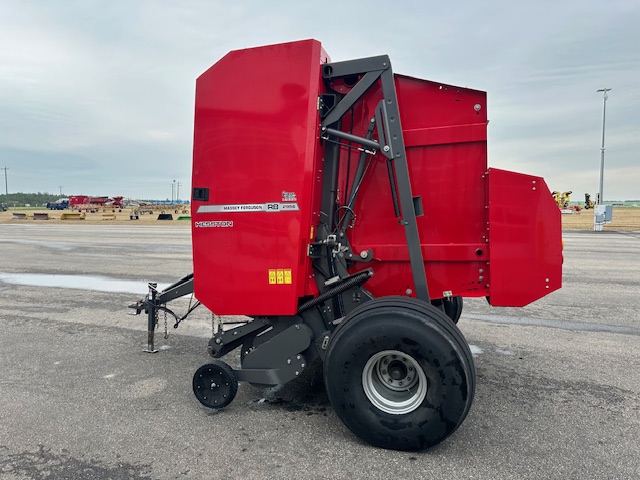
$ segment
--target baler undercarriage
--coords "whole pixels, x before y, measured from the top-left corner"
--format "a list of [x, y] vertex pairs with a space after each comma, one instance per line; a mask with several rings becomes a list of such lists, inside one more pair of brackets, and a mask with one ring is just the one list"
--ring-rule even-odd
[[[484, 94], [394, 75], [387, 55], [331, 64], [317, 41], [303, 41], [231, 53], [197, 80], [192, 219], [194, 272], [159, 293], [151, 283], [149, 296], [131, 307], [148, 314], [148, 351], [154, 351], [153, 337], [159, 311], [169, 311], [179, 324], [200, 302], [180, 318], [165, 306], [171, 300], [192, 293], [215, 314], [248, 316], [246, 324], [214, 332], [207, 351], [216, 359], [198, 368], [192, 381], [195, 395], [204, 406], [220, 409], [234, 400], [239, 380], [261, 386], [284, 384], [298, 377], [313, 360], [322, 360], [328, 397], [341, 420], [356, 434], [373, 445], [396, 449], [420, 449], [435, 445], [454, 432], [467, 415], [475, 392], [475, 372], [471, 351], [456, 324], [462, 312], [462, 296], [493, 297], [495, 305], [533, 301], [514, 287], [510, 271], [524, 255], [535, 299], [559, 287], [559, 216], [535, 236], [537, 254], [522, 253], [530, 240], [509, 240], [509, 228], [501, 223], [511, 210], [503, 208], [501, 191], [532, 181], [543, 192], [546, 187], [540, 178], [487, 169]], [[457, 180], [464, 194], [479, 203], [457, 228], [440, 210], [451, 181], [447, 173], [462, 170]], [[262, 89], [254, 94], [241, 77], [250, 68], [270, 67], [275, 58], [289, 58], [287, 69], [262, 69]], [[234, 369], [218, 359], [239, 348], [241, 369]], [[235, 142], [245, 145], [241, 152], [231, 151], [220, 161], [215, 155]], [[490, 242], [491, 206], [501, 214], [495, 222], [495, 246]], [[510, 241], [518, 247], [505, 258], [491, 249], [506, 251]], [[450, 215], [466, 215], [463, 207], [452, 204]], [[226, 281], [210, 275], [212, 271], [228, 271]], [[244, 294], [234, 293], [233, 283], [242, 281]], [[542, 206], [551, 197], [535, 194]], [[489, 265], [495, 260], [492, 283], [490, 287]], [[282, 202], [273, 201], [273, 194], [282, 194]], [[539, 223], [531, 222], [525, 226], [540, 229]], [[492, 188], [486, 177], [496, 177]], [[352, 169], [352, 151], [358, 156]], [[251, 164], [251, 175], [242, 167]], [[259, 139], [246, 137], [247, 130]]]

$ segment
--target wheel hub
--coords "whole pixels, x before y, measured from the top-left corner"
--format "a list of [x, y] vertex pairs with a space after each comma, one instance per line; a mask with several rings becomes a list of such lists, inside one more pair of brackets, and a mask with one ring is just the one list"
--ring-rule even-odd
[[394, 414], [406, 414], [417, 408], [422, 402], [426, 396], [428, 384], [426, 376], [419, 364], [414, 358], [404, 352], [388, 350], [380, 352], [372, 356], [367, 362], [363, 370], [362, 378], [363, 388], [367, 397], [374, 406], [387, 413]]
[[403, 363], [398, 361], [394, 361], [389, 365], [388, 370], [389, 374], [393, 380], [400, 380], [404, 379], [407, 375], [408, 370]]

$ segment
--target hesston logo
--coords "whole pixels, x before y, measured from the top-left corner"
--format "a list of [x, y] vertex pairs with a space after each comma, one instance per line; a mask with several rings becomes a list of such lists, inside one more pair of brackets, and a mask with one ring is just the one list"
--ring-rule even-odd
[[195, 227], [198, 228], [224, 228], [233, 227], [233, 221], [197, 221], [199, 222], [195, 222]]

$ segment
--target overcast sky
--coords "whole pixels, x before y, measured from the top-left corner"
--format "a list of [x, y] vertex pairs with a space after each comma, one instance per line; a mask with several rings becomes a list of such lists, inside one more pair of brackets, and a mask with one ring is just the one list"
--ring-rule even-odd
[[573, 190], [572, 200], [582, 200], [586, 191], [595, 197], [599, 182], [603, 97], [596, 89], [612, 87], [607, 103], [604, 196], [606, 200], [640, 199], [640, 0], [471, 1], [391, 1], [371, 0], [314, 2], [269, 0], [190, 1], [78, 0], [36, 1], [0, 0], [0, 168], [7, 167], [9, 192], [48, 192], [57, 194], [122, 195], [137, 198], [171, 198], [173, 180], [180, 184], [180, 197], [189, 198], [195, 78], [230, 50], [308, 38], [319, 39], [334, 62], [388, 53], [396, 73], [488, 91], [489, 166], [544, 176], [551, 190]]

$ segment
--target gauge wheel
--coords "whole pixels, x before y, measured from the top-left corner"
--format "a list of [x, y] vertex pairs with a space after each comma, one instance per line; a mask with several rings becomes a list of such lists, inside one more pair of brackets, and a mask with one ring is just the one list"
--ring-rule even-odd
[[238, 382], [235, 373], [231, 367], [221, 360], [215, 359], [197, 369], [193, 377], [193, 391], [196, 397], [201, 404], [209, 408], [218, 409], [222, 408], [229, 404], [235, 398], [238, 388]]

